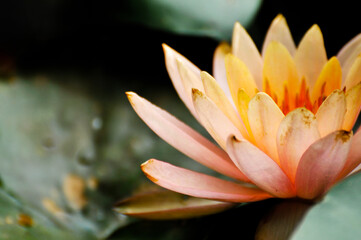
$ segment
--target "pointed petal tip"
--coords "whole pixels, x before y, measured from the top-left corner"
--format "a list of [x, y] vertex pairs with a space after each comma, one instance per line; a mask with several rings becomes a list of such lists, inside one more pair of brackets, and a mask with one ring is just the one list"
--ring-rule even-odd
[[141, 164], [141, 167], [142, 169], [146, 167], [146, 165], [154, 161], [153, 159], [150, 159], [145, 162]]
[[135, 102], [134, 104], [134, 98], [136, 97], [140, 98], [139, 97], [136, 93], [131, 91], [127, 91], [126, 93], [125, 91], [126, 97], [127, 95], [128, 100], [134, 109]]
[[240, 31], [243, 32], [241, 31], [246, 31], [245, 27], [239, 22], [237, 20], [234, 24], [233, 33], [234, 36], [236, 34], [234, 33], [239, 33]]
[[172, 53], [178, 53], [177, 51], [165, 43], [162, 43], [162, 47], [165, 57], [172, 55]]
[[315, 31], [320, 31], [321, 33], [321, 29], [318, 24], [313, 24], [309, 30], [312, 31], [310, 30]]
[[330, 61], [334, 61], [339, 62], [338, 58], [336, 57], [338, 56], [333, 56], [328, 60]]
[[126, 92], [125, 93], [128, 98], [134, 97], [132, 96], [138, 95], [134, 92], [132, 91], [128, 91]]
[[213, 76], [206, 71], [201, 71], [200, 75], [202, 80], [205, 78], [209, 78], [210, 77], [215, 78]]
[[204, 95], [199, 89], [193, 88], [192, 89], [193, 100], [198, 97], [203, 97]]
[[158, 181], [158, 179], [148, 173], [148, 171], [157, 160], [153, 159], [149, 159], [149, 160], [141, 164], [141, 169], [148, 179], [155, 183], [159, 182]]
[[234, 28], [243, 28], [239, 21], [236, 21], [234, 24]]
[[221, 41], [217, 47], [218, 48], [223, 50], [227, 50], [231, 48], [230, 47], [229, 43], [225, 41]]
[[277, 22], [284, 21], [286, 21], [286, 19], [283, 14], [280, 13], [278, 14], [277, 15], [273, 20], [271, 24], [271, 25]]
[[165, 43], [163, 43], [161, 44], [164, 51], [166, 51], [167, 50], [172, 48], [170, 47]]

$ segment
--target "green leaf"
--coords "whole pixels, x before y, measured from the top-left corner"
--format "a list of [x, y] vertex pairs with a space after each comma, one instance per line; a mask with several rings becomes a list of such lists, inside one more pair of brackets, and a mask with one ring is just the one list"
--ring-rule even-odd
[[336, 186], [327, 194], [323, 200], [309, 211], [292, 238], [294, 240], [317, 240], [321, 239], [336, 240], [342, 239], [345, 240], [350, 240], [359, 239], [361, 235], [361, 230], [360, 226], [361, 222], [361, 174], [356, 174], [340, 183], [340, 184]]
[[172, 0], [139, 0], [137, 1], [127, 1], [127, 7], [122, 16], [124, 20], [137, 22], [155, 28], [177, 33], [204, 36], [208, 36], [223, 40], [229, 39], [231, 35], [234, 23], [238, 21], [244, 26], [248, 26], [251, 22], [263, 0], [235, 0], [231, 1], [219, 0], [201, 0], [197, 1], [191, 0], [184, 0], [180, 1]]
[[[18, 79], [11, 83], [0, 82], [0, 185], [13, 194], [26, 207], [37, 212], [61, 229], [80, 235], [85, 233], [98, 238], [105, 238], [119, 228], [129, 224], [129, 219], [114, 212], [113, 207], [115, 202], [125, 197], [147, 180], [140, 169], [140, 164], [153, 156], [197, 171], [214, 174], [214, 172], [188, 158], [170, 146], [157, 136], [143, 123], [132, 109], [124, 94], [123, 98], [111, 96], [98, 100], [97, 96], [89, 96], [67, 85], [66, 88], [40, 78], [24, 80]], [[156, 103], [174, 112], [183, 119], [189, 119], [191, 115], [179, 107], [183, 105], [175, 96], [171, 97], [163, 91], [157, 94]], [[80, 82], [77, 76], [74, 82]]]
[[42, 80], [35, 82], [17, 80], [12, 84], [0, 83], [0, 174], [4, 187], [12, 193], [28, 207], [42, 214], [58, 225], [75, 233], [89, 233], [100, 238], [105, 237], [117, 228], [128, 223], [126, 217], [120, 218], [111, 210], [116, 198], [109, 195], [104, 194], [97, 185], [102, 183], [98, 176], [100, 169], [94, 167], [98, 159], [96, 144], [96, 138], [98, 129], [97, 124], [99, 120], [99, 109], [94, 101], [87, 98], [79, 93], [75, 94], [56, 85]]
[[26, 240], [49, 239], [59, 240], [66, 239], [82, 240], [83, 239], [90, 240], [95, 238], [87, 234], [75, 234], [61, 228], [37, 213], [23, 206], [18, 200], [7, 194], [4, 190], [0, 189], [0, 239], [21, 239]]

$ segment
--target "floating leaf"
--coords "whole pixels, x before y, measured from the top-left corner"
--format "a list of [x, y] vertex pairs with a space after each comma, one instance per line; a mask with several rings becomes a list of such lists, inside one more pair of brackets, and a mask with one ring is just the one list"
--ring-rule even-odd
[[49, 239], [59, 240], [63, 239], [86, 240], [96, 239], [90, 235], [85, 233], [81, 234], [75, 234], [66, 230], [66, 229], [61, 228], [37, 213], [21, 205], [19, 201], [5, 192], [2, 188], [0, 191], [0, 239], [21, 239], [26, 240]]
[[11, 84], [1, 83], [0, 88], [0, 173], [4, 186], [14, 194], [28, 207], [42, 213], [61, 227], [77, 232], [86, 232], [98, 237], [105, 237], [120, 226], [127, 223], [124, 217], [120, 219], [114, 213], [111, 208], [115, 200], [99, 191], [98, 186], [99, 180], [97, 170], [93, 166], [98, 160], [95, 138], [97, 130], [94, 126], [94, 121], [99, 118], [99, 110], [96, 103], [82, 95], [73, 93], [41, 79], [35, 82], [17, 80]]
[[217, 0], [201, 0], [197, 1], [189, 0], [176, 1], [172, 0], [139, 0], [137, 1], [126, 1], [127, 11], [124, 11], [122, 16], [123, 20], [137, 22], [155, 28], [177, 33], [194, 35], [207, 36], [225, 40], [230, 38], [234, 23], [238, 21], [244, 26], [248, 26], [251, 22], [263, 0], [235, 0], [231, 1]]
[[361, 174], [356, 174], [337, 185], [326, 195], [324, 199], [307, 213], [303, 221], [298, 228], [292, 238], [294, 240], [316, 240], [320, 239], [337, 240], [341, 239], [346, 240], [351, 240], [358, 239], [361, 235], [361, 204], [360, 206], [361, 198]]

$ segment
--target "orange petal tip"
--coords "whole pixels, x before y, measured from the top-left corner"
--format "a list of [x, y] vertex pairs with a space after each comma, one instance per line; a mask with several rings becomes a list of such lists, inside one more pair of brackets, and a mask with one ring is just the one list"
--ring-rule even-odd
[[128, 99], [128, 101], [132, 104], [130, 105], [134, 105], [133, 101], [133, 97], [137, 95], [137, 94], [131, 91], [128, 91], [125, 93]]
[[135, 93], [131, 91], [128, 91], [124, 93], [126, 94], [128, 98], [134, 96], [135, 94]]
[[203, 94], [199, 89], [193, 88], [192, 87], [192, 91], [193, 97], [197, 96], [202, 97], [203, 95]]
[[279, 13], [273, 20], [272, 23], [278, 22], [281, 21], [285, 21], [286, 20], [283, 14]]
[[149, 166], [150, 165], [154, 163], [154, 159], [151, 159], [141, 164], [141, 169], [144, 173], [148, 179], [155, 183], [159, 180], [158, 179], [150, 175], [147, 171], [147, 169]]

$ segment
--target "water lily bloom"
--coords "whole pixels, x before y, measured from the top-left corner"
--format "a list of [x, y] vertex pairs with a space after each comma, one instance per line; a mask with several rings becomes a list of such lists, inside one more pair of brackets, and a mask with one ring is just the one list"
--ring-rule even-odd
[[335, 184], [351, 174], [360, 170], [361, 156], [361, 130], [353, 134], [352, 129], [360, 112], [361, 96], [361, 33], [344, 46], [337, 55], [328, 59], [320, 29], [316, 24], [309, 29], [296, 47], [284, 17], [280, 15], [273, 20], [267, 33], [260, 53], [244, 28], [237, 22], [234, 27], [232, 44], [222, 43], [215, 49], [213, 76], [201, 70], [180, 54], [165, 44], [163, 45], [168, 73], [179, 96], [193, 115], [214, 139], [218, 146], [170, 114], [133, 92], [126, 92], [135, 111], [152, 130], [172, 146], [196, 161], [235, 180], [222, 179], [175, 166], [152, 158], [140, 166], [151, 181], [170, 190], [195, 197], [228, 202], [250, 202], [274, 197], [281, 198], [300, 198], [313, 200], [322, 196]]

